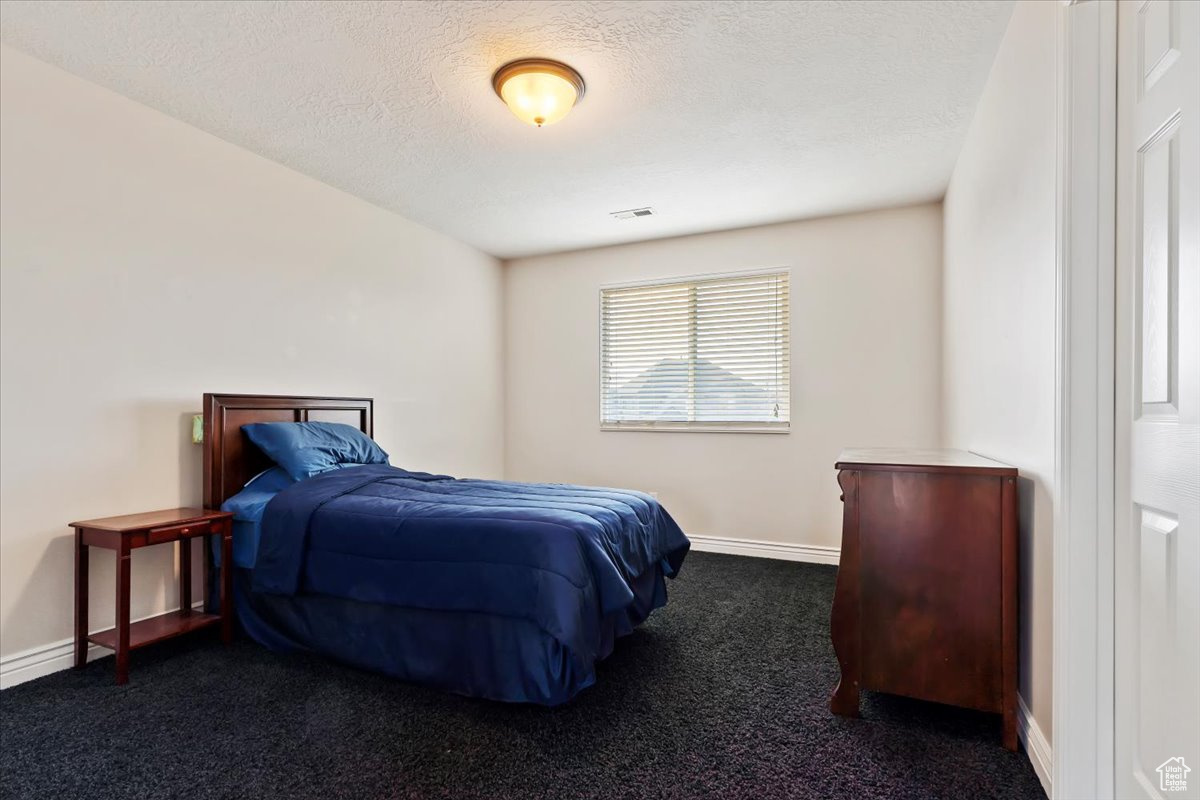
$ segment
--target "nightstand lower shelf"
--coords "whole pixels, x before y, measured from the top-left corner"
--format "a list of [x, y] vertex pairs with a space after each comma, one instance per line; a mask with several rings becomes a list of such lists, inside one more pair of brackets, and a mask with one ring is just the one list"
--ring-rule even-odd
[[[176, 636], [219, 624], [223, 621], [221, 616], [194, 611], [187, 612], [174, 611], [130, 624], [129, 629], [129, 648], [134, 649]], [[90, 642], [112, 650], [117, 650], [117, 629], [113, 628], [92, 634], [87, 637]]]

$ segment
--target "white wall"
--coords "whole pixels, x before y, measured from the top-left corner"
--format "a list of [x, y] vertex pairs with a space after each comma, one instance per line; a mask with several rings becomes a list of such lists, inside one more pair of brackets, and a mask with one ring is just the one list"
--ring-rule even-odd
[[[833, 465], [840, 450], [848, 446], [935, 446], [939, 443], [941, 206], [933, 204], [517, 260], [506, 263], [506, 477], [517, 480], [547, 480], [630, 487], [655, 492], [689, 534], [832, 547], [840, 546], [841, 510]], [[598, 292], [604, 283], [781, 266], [791, 267], [792, 431], [789, 435], [600, 431], [598, 419]]]
[[[189, 443], [190, 415], [199, 411], [203, 391], [377, 396], [376, 435], [398, 466], [498, 478], [502, 469], [501, 274], [492, 257], [5, 47], [0, 50], [0, 365], [0, 654], [7, 657], [70, 637], [72, 614], [72, 542], [67, 521], [201, 502], [201, 448]], [[145, 615], [174, 605], [173, 551], [159, 546], [134, 553], [133, 615]], [[112, 558], [98, 549], [92, 559], [92, 622], [100, 628], [112, 617]]]
[[1055, 375], [1056, 150], [1055, 29], [1056, 4], [1034, 0], [1017, 3], [945, 197], [944, 350], [944, 441], [947, 446], [969, 449], [1019, 467], [1021, 474], [1021, 693], [1044, 735], [1051, 736], [1052, 572]]

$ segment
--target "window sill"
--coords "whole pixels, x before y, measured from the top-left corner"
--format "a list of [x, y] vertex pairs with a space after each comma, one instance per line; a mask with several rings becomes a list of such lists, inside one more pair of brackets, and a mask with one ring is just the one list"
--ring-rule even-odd
[[659, 432], [676, 433], [729, 433], [752, 434], [790, 434], [790, 425], [724, 424], [654, 424], [626, 423], [620, 424], [602, 423], [600, 427], [601, 431]]

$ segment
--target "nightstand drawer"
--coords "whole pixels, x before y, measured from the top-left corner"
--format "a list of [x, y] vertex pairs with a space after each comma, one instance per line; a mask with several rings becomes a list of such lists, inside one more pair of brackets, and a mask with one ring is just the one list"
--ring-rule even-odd
[[151, 545], [179, 540], [185, 538], [207, 534], [212, 532], [212, 523], [208, 521], [199, 521], [199, 522], [155, 528], [150, 530], [147, 535], [147, 544]]

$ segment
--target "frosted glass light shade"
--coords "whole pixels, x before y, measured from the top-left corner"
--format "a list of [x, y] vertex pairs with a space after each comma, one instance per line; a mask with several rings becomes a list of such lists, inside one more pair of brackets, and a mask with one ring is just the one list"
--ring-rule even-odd
[[560, 62], [538, 59], [524, 59], [504, 65], [493, 75], [493, 88], [517, 118], [526, 123], [538, 127], [552, 124], [562, 119], [574, 106], [584, 94], [585, 89], [582, 77], [572, 68]]

